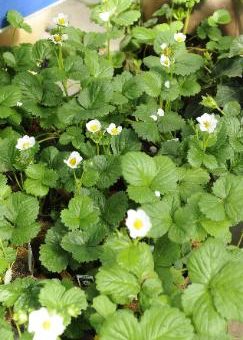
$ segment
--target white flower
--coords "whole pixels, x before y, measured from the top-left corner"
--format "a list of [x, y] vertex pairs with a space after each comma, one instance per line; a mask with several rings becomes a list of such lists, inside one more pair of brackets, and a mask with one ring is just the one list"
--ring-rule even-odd
[[162, 117], [166, 114], [165, 113], [163, 109], [161, 108], [159, 108], [157, 112], [157, 116]]
[[101, 129], [101, 124], [99, 120], [95, 119], [90, 121], [86, 124], [86, 126], [87, 130], [92, 133], [95, 133], [100, 131]]
[[83, 159], [77, 151], [74, 151], [69, 155], [68, 159], [65, 159], [64, 162], [66, 164], [71, 168], [73, 169], [77, 168], [80, 163], [82, 160]]
[[167, 81], [165, 81], [164, 85], [168, 90], [170, 87], [170, 82], [168, 79]]
[[162, 54], [160, 58], [160, 63], [163, 65], [161, 66], [170, 67], [171, 62], [169, 58], [170, 57], [165, 56], [167, 55]]
[[17, 101], [16, 105], [17, 107], [21, 107], [23, 104], [22, 102], [18, 101]]
[[104, 12], [103, 12], [99, 14], [99, 17], [102, 21], [107, 22], [108, 22], [112, 13], [108, 11]]
[[129, 231], [131, 238], [144, 237], [145, 237], [151, 228], [152, 226], [149, 216], [141, 209], [135, 210], [131, 209], [127, 211], [127, 217], [125, 223]]
[[160, 191], [155, 191], [154, 194], [155, 192], [155, 196], [159, 198], [161, 195]]
[[166, 49], [168, 45], [166, 43], [162, 43], [160, 46], [161, 49], [164, 50]]
[[5, 285], [10, 283], [12, 280], [12, 270], [10, 267], [6, 272], [4, 278], [4, 283]]
[[204, 113], [201, 117], [196, 118], [196, 119], [199, 123], [199, 127], [201, 131], [207, 131], [209, 133], [213, 133], [216, 128], [218, 121], [213, 114]]
[[50, 314], [46, 308], [44, 307], [43, 307], [38, 310], [34, 311], [32, 311], [29, 316], [28, 332], [30, 333], [34, 333], [33, 340], [56, 340], [58, 336], [62, 334], [64, 332], [65, 328], [64, 324], [63, 323], [63, 319], [60, 315], [54, 314]]
[[175, 41], [180, 43], [185, 41], [186, 39], [186, 35], [184, 35], [184, 34], [180, 32], [181, 33], [175, 33], [174, 35], [174, 39]]
[[17, 141], [16, 148], [21, 151], [26, 150], [34, 146], [35, 144], [35, 139], [34, 137], [30, 137], [26, 135], [22, 136], [24, 137], [18, 139]]
[[151, 118], [155, 121], [159, 120], [158, 119], [157, 115], [153, 115], [155, 114], [151, 115], [150, 114], [150, 118]]
[[113, 123], [111, 123], [106, 130], [110, 135], [115, 136], [120, 134], [122, 130], [122, 127], [120, 126], [115, 127], [117, 126]]
[[59, 45], [63, 45], [61, 44], [68, 39], [68, 35], [67, 34], [63, 34], [57, 33], [52, 35], [51, 35], [49, 39], [55, 44]]
[[68, 16], [62, 13], [59, 13], [56, 18], [55, 16], [53, 19], [54, 24], [58, 25], [59, 26], [67, 27], [68, 25]]

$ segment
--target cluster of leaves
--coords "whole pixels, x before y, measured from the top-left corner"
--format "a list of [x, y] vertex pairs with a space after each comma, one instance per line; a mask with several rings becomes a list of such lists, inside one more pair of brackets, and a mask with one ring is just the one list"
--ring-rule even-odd
[[[142, 23], [138, 1], [126, 0], [106, 0], [92, 9], [92, 19], [105, 27], [102, 33], [86, 33], [70, 26], [58, 28], [59, 34], [68, 34], [68, 39], [58, 46], [50, 40], [41, 40], [36, 43], [0, 48], [0, 225], [0, 327], [0, 339], [13, 339], [17, 329], [25, 340], [32, 339], [27, 330], [29, 313], [43, 306], [62, 316], [66, 327], [65, 337], [73, 339], [96, 334], [103, 340], [170, 339], [228, 339], [227, 323], [231, 320], [243, 321], [242, 251], [231, 243], [231, 228], [243, 221], [243, 190], [242, 65], [242, 37], [224, 37], [217, 26], [230, 21], [228, 12], [221, 10], [202, 22], [190, 43], [175, 41], [175, 34], [186, 26], [187, 18], [197, 1], [173, 0], [173, 6], [165, 6], [148, 22]], [[124, 223], [127, 210], [140, 207], [150, 218], [152, 227], [144, 240], [131, 240]], [[214, 114], [218, 121], [217, 128], [211, 133], [200, 131], [196, 118], [206, 111]], [[29, 268], [34, 277], [21, 277], [15, 269], [23, 248], [28, 249]], [[14, 28], [30, 30], [20, 15], [11, 10], [7, 18]], [[64, 161], [74, 149], [84, 158], [76, 169], [69, 168]], [[18, 139], [25, 135], [35, 137], [35, 145], [20, 151], [16, 146]], [[103, 127], [95, 134], [87, 130], [86, 123], [97, 118]], [[111, 122], [123, 127], [121, 133], [112, 136], [105, 131]], [[160, 63], [161, 45], [172, 62], [169, 69]], [[110, 40], [121, 37], [120, 51], [111, 51]], [[158, 24], [156, 15], [164, 15], [169, 23]], [[164, 115], [156, 115], [159, 109], [164, 111]]]

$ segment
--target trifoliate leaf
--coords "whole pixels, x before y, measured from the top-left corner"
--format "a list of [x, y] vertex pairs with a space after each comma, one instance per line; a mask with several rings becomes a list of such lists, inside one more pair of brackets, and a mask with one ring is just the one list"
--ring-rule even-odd
[[69, 203], [68, 209], [66, 209], [62, 210], [61, 215], [62, 222], [68, 227], [71, 229], [78, 229], [76, 228], [86, 229], [95, 224], [99, 221], [99, 212], [98, 208], [94, 206], [93, 201], [87, 196], [77, 196], [73, 198], [72, 198]]
[[44, 283], [44, 287], [40, 290], [39, 299], [41, 305], [46, 307], [49, 309], [54, 311], [59, 314], [63, 316], [66, 324], [70, 322], [71, 317], [77, 317], [81, 312], [81, 310], [85, 310], [87, 307], [87, 303], [86, 299], [85, 294], [81, 289], [82, 288], [75, 287], [68, 289], [59, 281], [55, 279], [56, 280], [46, 280]]
[[137, 133], [138, 137], [142, 138], [144, 140], [155, 143], [160, 141], [160, 136], [157, 124], [151, 119], [151, 122], [140, 122], [142, 121], [132, 123], [132, 127], [133, 127], [135, 132]]
[[81, 231], [75, 230], [77, 231], [70, 232], [65, 235], [62, 240], [61, 243], [62, 248], [71, 253], [74, 259], [80, 263], [93, 261], [98, 259], [101, 253], [101, 246], [97, 245], [97, 242], [95, 242], [89, 239], [89, 238], [86, 234]]

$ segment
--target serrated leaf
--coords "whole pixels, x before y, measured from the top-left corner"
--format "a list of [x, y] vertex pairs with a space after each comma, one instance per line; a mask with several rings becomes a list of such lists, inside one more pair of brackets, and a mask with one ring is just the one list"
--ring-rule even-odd
[[140, 289], [138, 282], [134, 275], [116, 265], [116, 266], [105, 267], [101, 267], [96, 277], [96, 281], [97, 289], [103, 294], [110, 296], [112, 300], [116, 303], [122, 304], [129, 303], [132, 299], [136, 297]]
[[70, 200], [69, 204], [67, 209], [62, 210], [61, 215], [62, 222], [71, 229], [78, 229], [76, 228], [86, 229], [95, 224], [99, 221], [99, 212], [98, 208], [94, 206], [92, 199], [87, 196], [76, 196]]
[[116, 305], [110, 301], [110, 299], [105, 295], [99, 295], [93, 299], [93, 303], [92, 307], [103, 317], [106, 319], [112, 315], [116, 310]]
[[160, 141], [160, 136], [157, 124], [151, 119], [151, 122], [134, 122], [132, 123], [132, 127], [133, 127], [138, 136], [139, 137], [150, 142], [151, 142], [155, 143]]
[[141, 74], [141, 80], [144, 91], [150, 96], [154, 97], [158, 97], [160, 95], [162, 83], [161, 78], [161, 76], [157, 73], [149, 71], [150, 72], [145, 72]]
[[40, 250], [40, 257], [39, 257], [42, 264], [44, 266], [51, 272], [60, 272], [66, 269], [67, 266], [69, 262], [69, 257], [67, 253], [63, 249], [60, 245], [62, 238], [63, 237], [65, 233], [65, 229], [61, 226], [58, 225], [48, 230], [45, 240], [45, 244], [42, 244]]
[[156, 156], [154, 159], [156, 165], [157, 171], [157, 173], [153, 180], [151, 184], [151, 189], [155, 191], [159, 191], [162, 193], [167, 193], [176, 189], [178, 178], [177, 170], [175, 165], [171, 159], [169, 157], [165, 156]]
[[214, 221], [221, 221], [225, 219], [225, 214], [224, 205], [222, 200], [213, 195], [208, 193], [204, 193], [201, 197], [199, 202], [199, 206], [202, 213], [204, 213], [206, 217]]
[[202, 66], [204, 61], [202, 57], [201, 56], [196, 54], [188, 53], [182, 52], [184, 53], [179, 53], [175, 58], [174, 73], [177, 75], [181, 75], [183, 76], [191, 74], [199, 70]]
[[123, 192], [118, 192], [109, 197], [109, 198], [106, 202], [104, 209], [104, 217], [107, 222], [113, 225], [119, 224], [124, 218], [126, 212], [128, 207], [128, 200], [126, 194]]
[[80, 289], [82, 288], [75, 287], [68, 289], [59, 281], [55, 279], [56, 280], [46, 280], [44, 283], [44, 287], [40, 290], [39, 299], [41, 305], [46, 307], [51, 310], [55, 311], [59, 314], [63, 316], [66, 324], [70, 322], [71, 317], [77, 317], [81, 312], [81, 310], [85, 310], [87, 307], [87, 303], [85, 293]]
[[114, 154], [124, 154], [130, 151], [139, 151], [141, 147], [141, 143], [133, 130], [124, 128], [120, 134], [114, 138], [111, 139], [111, 147]]
[[141, 15], [140, 11], [136, 10], [131, 10], [124, 12], [119, 15], [118, 17], [114, 17], [113, 21], [117, 24], [123, 26], [129, 26], [131, 25], [139, 19]]

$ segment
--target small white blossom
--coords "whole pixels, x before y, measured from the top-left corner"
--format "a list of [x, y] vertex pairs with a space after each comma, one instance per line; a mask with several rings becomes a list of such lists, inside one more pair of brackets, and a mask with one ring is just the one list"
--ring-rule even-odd
[[163, 109], [161, 108], [159, 108], [157, 112], [157, 116], [162, 117], [166, 114], [165, 113]]
[[134, 238], [141, 237], [145, 237], [151, 228], [152, 226], [149, 216], [142, 209], [134, 210], [131, 209], [127, 211], [127, 217], [125, 223], [129, 231], [131, 238], [136, 239]]
[[165, 81], [164, 85], [168, 90], [170, 87], [170, 82], [168, 79], [167, 81]]
[[101, 124], [99, 120], [95, 119], [90, 121], [86, 124], [86, 126], [87, 130], [92, 133], [95, 133], [100, 131], [101, 129]]
[[166, 49], [168, 45], [166, 43], [162, 43], [160, 46], [161, 49], [164, 50]]
[[154, 192], [156, 197], [160, 198], [161, 195], [160, 191], [156, 191]]
[[204, 113], [201, 117], [196, 118], [196, 119], [199, 123], [199, 127], [201, 131], [205, 131], [209, 133], [213, 133], [216, 128], [218, 121], [213, 114]]
[[68, 16], [62, 13], [59, 13], [56, 18], [55, 16], [53, 19], [54, 24], [59, 25], [57, 26], [67, 27], [68, 25]]
[[34, 333], [33, 340], [56, 340], [60, 334], [61, 335], [64, 332], [65, 328], [63, 321], [63, 319], [60, 315], [54, 314], [50, 314], [48, 310], [44, 307], [43, 307], [38, 310], [34, 311], [32, 311], [29, 315], [28, 332], [30, 333]]
[[162, 54], [160, 58], [160, 62], [162, 66], [169, 67], [170, 67], [171, 63], [170, 59], [166, 55]]
[[10, 283], [12, 280], [12, 270], [10, 267], [6, 272], [4, 278], [4, 283], [5, 285]]
[[122, 127], [120, 126], [115, 127], [117, 126], [113, 123], [111, 123], [106, 130], [110, 135], [115, 136], [120, 134], [122, 130]]
[[23, 137], [18, 139], [17, 141], [16, 148], [21, 151], [26, 150], [34, 146], [35, 144], [35, 138], [33, 137], [29, 137], [28, 135], [24, 135]]
[[21, 107], [23, 104], [22, 102], [18, 101], [17, 101], [16, 105], [17, 107]]
[[151, 115], [150, 114], [150, 118], [151, 118], [155, 121], [159, 120], [158, 119], [157, 115], [153, 115], [155, 114]]
[[68, 35], [67, 34], [63, 34], [57, 33], [52, 35], [51, 35], [49, 39], [55, 44], [58, 45], [62, 45], [62, 43], [68, 39]]
[[73, 151], [69, 156], [68, 159], [65, 159], [64, 162], [66, 164], [71, 168], [73, 169], [77, 168], [80, 163], [83, 159], [77, 151]]
[[158, 150], [156, 146], [151, 146], [150, 148], [150, 152], [153, 154], [155, 154], [157, 151]]
[[99, 14], [99, 17], [102, 21], [107, 22], [108, 22], [112, 13], [108, 11], [104, 12], [103, 12]]
[[175, 33], [174, 35], [174, 39], [175, 41], [180, 43], [185, 41], [186, 39], [186, 35], [184, 35], [184, 34], [180, 32], [181, 33]]

